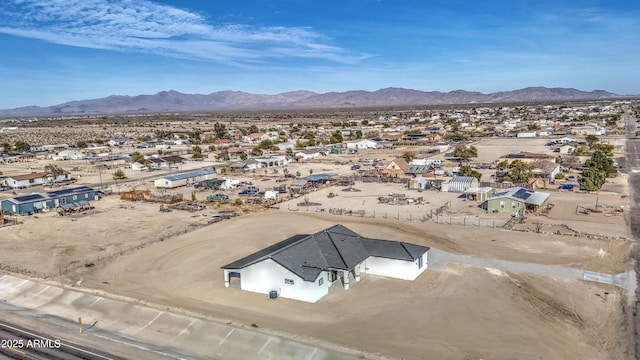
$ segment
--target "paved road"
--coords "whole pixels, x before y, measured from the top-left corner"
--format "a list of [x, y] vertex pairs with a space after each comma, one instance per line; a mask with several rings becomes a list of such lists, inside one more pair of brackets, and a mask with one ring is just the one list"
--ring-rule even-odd
[[33, 330], [24, 328], [17, 325], [4, 322], [0, 322], [0, 355], [7, 358], [14, 359], [21, 359], [50, 360], [55, 359], [68, 360], [78, 359], [105, 360], [117, 360], [124, 359], [93, 349], [89, 349], [54, 336], [46, 335]]
[[630, 298], [635, 296], [636, 284], [636, 275], [634, 271], [613, 275], [581, 270], [581, 269], [551, 265], [546, 265], [477, 257], [468, 255], [460, 255], [454, 254], [437, 249], [433, 248], [429, 251], [429, 268], [438, 271], [444, 270], [449, 263], [457, 263], [486, 268], [517, 272], [521, 272], [553, 277], [560, 277], [598, 282], [613, 285], [622, 288], [626, 290]]
[[[635, 137], [636, 126], [640, 125], [632, 115], [630, 109], [626, 109], [623, 119], [625, 123], [626, 142], [625, 143], [625, 157], [619, 165], [622, 172], [629, 174], [628, 182], [631, 201], [627, 219], [632, 235], [634, 242], [631, 251], [631, 255], [635, 262], [635, 267], [636, 274], [640, 274], [640, 247], [637, 240], [640, 239], [640, 208], [638, 205], [640, 202], [640, 137]], [[637, 301], [629, 315], [630, 333], [631, 341], [630, 357], [636, 359], [640, 359], [640, 334], [637, 333], [640, 328], [640, 317], [635, 316], [638, 310], [638, 305]], [[640, 286], [636, 291], [636, 299], [640, 299]]]
[[[352, 360], [358, 358], [358, 354], [343, 352], [274, 335], [247, 327], [238, 327], [221, 322], [171, 312], [164, 308], [147, 307], [140, 304], [109, 298], [65, 288], [39, 283], [8, 275], [0, 275], [0, 321], [5, 311], [11, 311], [26, 316], [35, 317], [78, 332], [76, 320], [80, 315], [85, 325], [81, 341], [108, 340], [120, 345], [129, 345], [153, 355], [153, 359], [167, 358], [194, 359], [261, 359], [296, 360], [300, 359], [315, 360]], [[143, 359], [139, 355], [126, 358]]]

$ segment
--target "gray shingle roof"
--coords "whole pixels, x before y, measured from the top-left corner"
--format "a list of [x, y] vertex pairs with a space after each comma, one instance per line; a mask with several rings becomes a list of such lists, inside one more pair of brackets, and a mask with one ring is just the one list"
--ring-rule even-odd
[[282, 266], [293, 272], [306, 281], [315, 281], [323, 270], [351, 270], [370, 256], [401, 260], [412, 261], [423, 255], [430, 248], [422, 246], [395, 241], [364, 238], [342, 225], [339, 224], [311, 235], [297, 235], [224, 266], [223, 269], [240, 269], [270, 258]]

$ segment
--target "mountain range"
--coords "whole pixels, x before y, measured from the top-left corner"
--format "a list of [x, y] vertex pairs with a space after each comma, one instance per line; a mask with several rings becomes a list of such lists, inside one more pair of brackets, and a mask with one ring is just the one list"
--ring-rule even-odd
[[186, 94], [175, 91], [163, 91], [153, 95], [124, 96], [116, 95], [98, 99], [73, 101], [57, 105], [44, 107], [32, 106], [0, 110], [0, 117], [41, 117], [75, 115], [120, 114], [142, 113], [235, 110], [284, 109], [339, 108], [436, 105], [453, 104], [532, 102], [551, 101], [565, 101], [610, 99], [624, 97], [602, 90], [587, 92], [571, 88], [528, 87], [523, 89], [491, 93], [487, 94], [462, 90], [447, 92], [433, 91], [429, 92], [400, 88], [386, 88], [371, 92], [359, 90], [340, 92], [317, 93], [303, 90], [270, 95], [254, 94], [238, 91], [220, 91], [205, 95], [201, 94]]

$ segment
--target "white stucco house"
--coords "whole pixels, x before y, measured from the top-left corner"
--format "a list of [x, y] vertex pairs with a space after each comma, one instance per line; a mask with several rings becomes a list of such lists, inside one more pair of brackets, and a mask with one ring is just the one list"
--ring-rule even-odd
[[428, 247], [395, 241], [365, 238], [339, 224], [310, 235], [297, 235], [222, 267], [224, 274], [224, 283], [226, 287], [239, 282], [239, 286], [242, 290], [288, 298], [308, 302], [316, 302], [329, 293], [329, 287], [340, 282], [347, 291], [351, 283], [360, 281], [361, 276], [368, 274], [407, 280], [415, 280], [427, 267], [427, 259]]
[[366, 139], [360, 139], [362, 140], [347, 141], [346, 143], [348, 151], [349, 150], [356, 150], [354, 151], [365, 149], [373, 149], [377, 148], [377, 142], [372, 140]]

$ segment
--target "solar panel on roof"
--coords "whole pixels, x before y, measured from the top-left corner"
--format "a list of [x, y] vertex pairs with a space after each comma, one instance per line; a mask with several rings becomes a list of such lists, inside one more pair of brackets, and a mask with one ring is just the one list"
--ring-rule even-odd
[[45, 199], [43, 198], [45, 197], [40, 194], [30, 194], [32, 195], [27, 195], [16, 197], [13, 199], [19, 202], [26, 202], [40, 200]]
[[76, 193], [91, 191], [93, 191], [93, 189], [87, 186], [80, 186], [78, 187], [70, 188], [58, 190], [47, 192], [48, 195], [52, 197], [57, 197], [69, 194]]
[[512, 195], [517, 198], [525, 200], [529, 198], [532, 194], [532, 192], [527, 189], [522, 188], [517, 191], [516, 192], [516, 193]]

